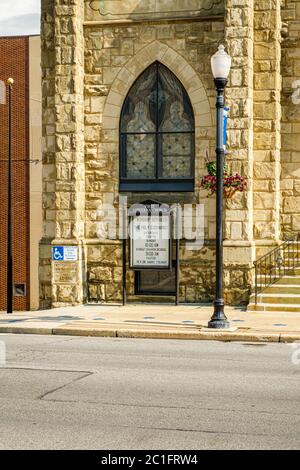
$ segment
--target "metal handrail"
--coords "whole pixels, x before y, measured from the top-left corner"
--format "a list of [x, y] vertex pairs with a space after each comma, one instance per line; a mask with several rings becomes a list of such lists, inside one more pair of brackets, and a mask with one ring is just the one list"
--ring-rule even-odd
[[257, 304], [258, 296], [262, 291], [274, 283], [286, 274], [295, 274], [296, 267], [300, 265], [300, 257], [299, 253], [300, 245], [300, 234], [298, 233], [284, 242], [280, 245], [254, 262], [255, 272], [255, 304]]

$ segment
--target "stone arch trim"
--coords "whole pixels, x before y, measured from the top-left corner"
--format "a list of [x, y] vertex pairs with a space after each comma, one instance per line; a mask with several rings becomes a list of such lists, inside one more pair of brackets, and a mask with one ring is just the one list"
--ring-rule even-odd
[[158, 60], [172, 71], [182, 83], [186, 90], [190, 98], [194, 110], [196, 127], [210, 127], [214, 124], [209, 100], [205, 89], [201, 79], [197, 73], [186, 60], [183, 56], [167, 45], [158, 41], [154, 41], [143, 48], [127, 62], [118, 74], [113, 83], [107, 97], [103, 113], [103, 130], [114, 130], [119, 128], [119, 122], [122, 106], [125, 98], [131, 87], [140, 74], [150, 65], [154, 62]]

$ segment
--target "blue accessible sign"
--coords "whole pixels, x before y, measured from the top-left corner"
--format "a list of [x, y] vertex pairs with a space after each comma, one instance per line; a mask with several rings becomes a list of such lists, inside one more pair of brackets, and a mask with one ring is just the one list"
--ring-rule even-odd
[[55, 261], [77, 261], [78, 259], [78, 248], [73, 246], [53, 246], [52, 249], [52, 260]]
[[229, 112], [230, 109], [228, 107], [224, 107], [223, 122], [223, 138], [224, 150], [226, 150], [227, 138], [227, 128]]

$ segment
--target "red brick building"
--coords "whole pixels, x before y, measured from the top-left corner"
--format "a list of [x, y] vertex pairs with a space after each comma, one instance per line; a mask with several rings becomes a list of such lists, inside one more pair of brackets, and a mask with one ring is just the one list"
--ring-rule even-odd
[[[37, 93], [36, 101], [38, 105], [38, 98], [40, 78], [38, 70], [39, 66], [35, 56], [39, 55], [39, 37], [0, 37], [0, 78], [2, 82], [2, 90], [9, 77], [14, 78], [13, 95], [13, 141], [12, 145], [13, 159], [13, 244], [14, 284], [19, 284], [24, 286], [25, 296], [14, 296], [14, 310], [29, 310], [32, 305], [32, 298], [33, 293], [31, 288], [32, 276], [31, 256], [37, 249], [33, 243], [31, 248], [33, 226], [31, 227], [31, 213], [35, 203], [31, 204], [31, 179], [38, 166], [41, 166], [40, 162], [39, 139], [35, 132], [39, 125], [39, 117], [35, 103], [31, 108], [31, 101], [36, 99], [30, 95], [33, 88], [32, 75], [37, 81], [37, 88], [34, 93]], [[6, 267], [7, 239], [7, 193], [8, 171], [8, 99], [6, 86], [6, 98], [0, 106], [0, 183], [1, 187], [0, 198], [0, 310], [6, 310]], [[32, 140], [38, 140], [37, 144], [33, 144]], [[37, 268], [34, 269], [37, 277]], [[34, 190], [32, 196], [36, 195]]]

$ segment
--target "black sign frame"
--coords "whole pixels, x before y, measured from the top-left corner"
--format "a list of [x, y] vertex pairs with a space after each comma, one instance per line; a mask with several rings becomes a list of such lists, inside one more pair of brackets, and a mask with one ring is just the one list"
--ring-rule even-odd
[[[148, 201], [143, 204], [133, 206], [129, 211], [129, 222], [132, 217], [138, 217], [137, 213], [139, 212], [139, 215], [149, 215], [149, 212], [154, 208], [159, 213], [167, 213], [170, 218], [170, 222], [169, 224], [170, 228], [169, 251], [169, 267], [130, 267], [130, 262], [131, 256], [129, 256], [129, 268], [134, 271], [152, 271], [173, 270], [173, 239], [172, 235], [175, 227], [176, 235], [175, 240], [176, 244], [175, 251], [176, 256], [175, 261], [175, 278], [176, 282], [175, 305], [179, 305], [180, 285], [180, 249], [179, 226], [179, 216], [178, 207], [171, 209], [167, 206], [159, 203], [155, 203], [151, 201]], [[127, 269], [127, 239], [123, 237], [122, 250], [122, 257], [123, 265], [122, 269], [123, 273], [122, 292], [122, 297], [123, 305], [126, 305], [127, 301], [127, 291], [126, 287]], [[125, 218], [126, 211], [123, 210], [123, 224], [125, 227], [126, 216]], [[130, 252], [131, 238], [130, 236], [129, 250]], [[175, 217], [175, 212], [176, 214], [176, 220]]]
[[168, 223], [169, 227], [168, 252], [168, 265], [160, 266], [154, 265], [144, 266], [146, 265], [140, 266], [133, 263], [133, 258], [134, 244], [135, 240], [132, 233], [134, 219], [141, 217], [151, 217], [151, 213], [147, 215], [148, 214], [133, 215], [129, 217], [130, 228], [129, 243], [129, 269], [136, 271], [158, 271], [165, 270], [172, 271], [172, 229], [173, 225], [172, 222], [172, 215], [170, 211], [168, 213], [162, 214], [158, 214], [158, 217], [168, 217], [169, 219]]

